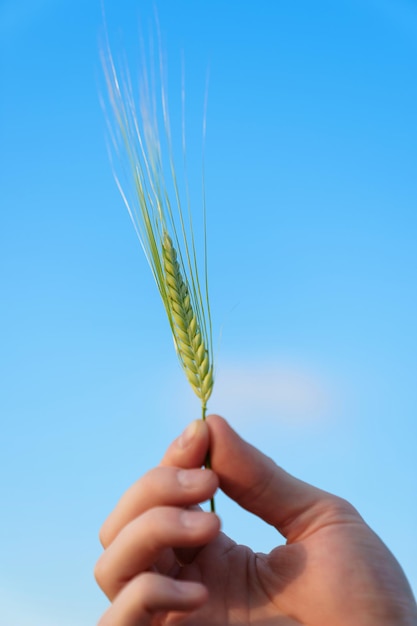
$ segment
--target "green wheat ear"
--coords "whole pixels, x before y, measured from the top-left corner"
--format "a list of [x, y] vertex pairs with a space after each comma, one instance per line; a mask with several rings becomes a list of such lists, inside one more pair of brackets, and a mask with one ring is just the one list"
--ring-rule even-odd
[[[203, 251], [199, 258], [196, 250], [191, 209], [189, 203], [188, 186], [185, 181], [187, 205], [187, 220], [183, 212], [180, 187], [174, 163], [166, 96], [161, 67], [160, 72], [161, 96], [159, 106], [154, 92], [148, 87], [155, 82], [154, 72], [150, 81], [144, 63], [141, 77], [141, 87], [139, 97], [134, 94], [130, 77], [126, 69], [120, 80], [108, 45], [107, 52], [102, 54], [103, 67], [107, 86], [108, 100], [113, 114], [110, 119], [109, 129], [114, 151], [124, 167], [124, 173], [129, 185], [121, 184], [119, 176], [115, 172], [115, 179], [153, 274], [166, 312], [180, 363], [189, 383], [201, 402], [202, 418], [206, 417], [207, 402], [212, 392], [214, 381], [211, 319], [208, 293], [204, 177], [203, 170], [202, 187]], [[200, 271], [197, 260], [202, 256], [204, 270]], [[182, 134], [185, 164], [184, 119]], [[160, 139], [160, 118], [163, 126], [162, 143]], [[214, 511], [214, 502], [212, 498], [210, 510]], [[210, 460], [207, 456], [206, 467], [210, 467]]]
[[213, 388], [213, 369], [210, 363], [209, 354], [197, 320], [197, 316], [193, 309], [188, 287], [183, 278], [175, 249], [170, 236], [165, 232], [163, 243], [163, 250], [164, 268], [167, 291], [167, 296], [171, 314], [172, 322], [171, 326], [175, 341], [176, 348], [186, 376], [190, 384], [202, 403], [203, 410], [205, 409]]

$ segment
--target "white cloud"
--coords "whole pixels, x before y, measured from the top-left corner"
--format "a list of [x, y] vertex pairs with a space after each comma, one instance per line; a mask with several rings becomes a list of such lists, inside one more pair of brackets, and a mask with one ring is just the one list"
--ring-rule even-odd
[[235, 420], [243, 421], [256, 419], [296, 423], [322, 419], [327, 416], [333, 401], [333, 392], [329, 381], [325, 380], [320, 374], [304, 365], [289, 363], [267, 363], [263, 362], [257, 363], [228, 365], [219, 369], [212, 401], [211, 407], [225, 413]]

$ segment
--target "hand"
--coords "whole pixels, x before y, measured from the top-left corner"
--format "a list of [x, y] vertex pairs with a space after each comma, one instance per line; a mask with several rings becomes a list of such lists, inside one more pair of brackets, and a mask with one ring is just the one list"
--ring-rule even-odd
[[[397, 561], [349, 503], [298, 480], [286, 473], [260, 452], [244, 441], [219, 416], [210, 416], [206, 422], [194, 422], [168, 449], [160, 465], [148, 473], [127, 491], [103, 526], [100, 535], [105, 551], [96, 565], [96, 579], [112, 603], [98, 626], [166, 626], [176, 624], [183, 626], [417, 626], [417, 609], [410, 587]], [[286, 545], [277, 547], [268, 555], [253, 553], [248, 547], [237, 545], [219, 530], [220, 524], [216, 515], [200, 511], [195, 505], [211, 497], [218, 486], [235, 501], [276, 528], [287, 540]], [[212, 471], [200, 469], [210, 445]]]

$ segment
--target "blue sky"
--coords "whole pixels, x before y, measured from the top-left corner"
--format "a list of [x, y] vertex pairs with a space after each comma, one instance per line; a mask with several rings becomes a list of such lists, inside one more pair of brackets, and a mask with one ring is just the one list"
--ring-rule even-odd
[[[417, 592], [417, 464], [415, 452], [417, 429], [417, 293], [417, 124], [417, 8], [406, 0], [361, 0], [277, 2], [159, 1], [157, 6], [169, 73], [169, 95], [173, 120], [178, 119], [182, 54], [185, 60], [190, 154], [195, 154], [198, 172], [201, 121], [207, 72], [210, 76], [207, 120], [206, 165], [211, 296], [216, 352], [216, 388], [209, 408], [224, 415], [245, 436], [294, 474], [351, 500], [397, 556]], [[106, 150], [106, 128], [98, 97], [104, 88], [98, 55], [104, 29], [100, 3], [77, 0], [3, 0], [0, 9], [1, 86], [0, 91], [0, 275], [2, 302], [0, 309], [0, 468], [1, 512], [0, 622], [12, 626], [86, 626], [96, 622], [107, 603], [93, 581], [92, 568], [99, 553], [98, 528], [123, 491], [158, 460], [168, 442], [200, 412], [177, 363], [159, 297], [114, 182]], [[117, 55], [125, 50], [133, 71], [138, 67], [139, 31], [148, 34], [153, 14], [153, 3], [106, 0], [105, 9], [110, 40]], [[225, 529], [238, 540], [267, 551], [275, 542], [275, 534], [219, 496], [218, 505]]]

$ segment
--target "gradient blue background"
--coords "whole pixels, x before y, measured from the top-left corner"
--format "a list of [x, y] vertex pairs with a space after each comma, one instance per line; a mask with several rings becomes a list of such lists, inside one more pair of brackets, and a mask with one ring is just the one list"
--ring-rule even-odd
[[[206, 157], [211, 291], [217, 364], [216, 389], [209, 409], [224, 414], [239, 431], [295, 475], [351, 500], [399, 559], [415, 591], [417, 587], [417, 463], [416, 459], [417, 371], [417, 175], [417, 6], [408, 0], [360, 0], [276, 2], [158, 0], [157, 6], [170, 77], [169, 90], [173, 119], [178, 118], [182, 53], [185, 59], [190, 151], [198, 156], [206, 74], [210, 72]], [[92, 567], [100, 552], [97, 530], [123, 491], [160, 458], [166, 445], [200, 412], [178, 366], [156, 289], [112, 177], [106, 149], [106, 130], [98, 94], [104, 90], [99, 58], [104, 23], [99, 2], [75, 0], [2, 0], [0, 7], [1, 96], [0, 209], [1, 300], [0, 317], [0, 623], [9, 626], [92, 626], [107, 604], [93, 580]], [[139, 23], [146, 36], [153, 23], [152, 2], [106, 0], [105, 7], [109, 35], [115, 52], [125, 50], [133, 68], [137, 66]], [[275, 533], [219, 495], [218, 507], [226, 532], [259, 550], [268, 551], [276, 541]]]

